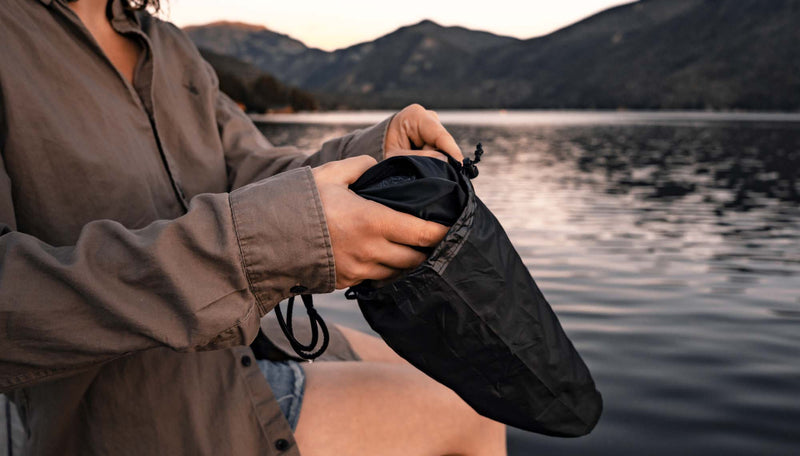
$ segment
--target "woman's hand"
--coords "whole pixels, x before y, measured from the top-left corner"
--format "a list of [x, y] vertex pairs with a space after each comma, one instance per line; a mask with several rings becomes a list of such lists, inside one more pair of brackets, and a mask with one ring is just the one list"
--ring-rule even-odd
[[369, 168], [378, 163], [371, 156], [358, 156], [343, 160], [331, 162], [313, 169], [313, 173], [320, 195], [332, 244], [336, 273], [336, 289], [343, 289], [367, 279], [382, 280], [398, 276], [402, 271], [415, 268], [425, 260], [426, 255], [408, 246], [433, 247], [442, 240], [448, 230], [445, 226], [390, 209], [380, 204], [365, 199], [348, 189], [348, 185], [354, 182]]
[[424, 155], [442, 159], [446, 158], [439, 152], [447, 154], [459, 162], [463, 161], [463, 154], [453, 138], [442, 125], [435, 111], [427, 110], [419, 104], [412, 104], [401, 111], [393, 118], [387, 130], [384, 147], [384, 158], [400, 155]]
[[[439, 243], [446, 234], [448, 227], [399, 212], [360, 197], [348, 189], [348, 185], [354, 182], [369, 168], [377, 163], [374, 158], [365, 155], [328, 163], [312, 170], [320, 194], [331, 239], [336, 271], [336, 289], [343, 289], [366, 280], [384, 280], [398, 276], [405, 270], [413, 269], [425, 260], [427, 255], [410, 247], [432, 247]], [[394, 117], [387, 130], [384, 147], [384, 158], [400, 155], [424, 155], [445, 160], [444, 153], [459, 161], [463, 161], [463, 156], [454, 139], [441, 124], [436, 113], [414, 103], [402, 110]]]

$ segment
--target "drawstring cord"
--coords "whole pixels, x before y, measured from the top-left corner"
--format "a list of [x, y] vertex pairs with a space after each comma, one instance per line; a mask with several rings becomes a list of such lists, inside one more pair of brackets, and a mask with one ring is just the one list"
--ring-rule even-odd
[[[290, 344], [298, 356], [311, 362], [322, 354], [327, 349], [330, 338], [327, 326], [322, 318], [313, 306], [313, 299], [311, 295], [303, 294], [301, 297], [307, 313], [311, 327], [311, 340], [309, 344], [304, 344], [298, 341], [294, 334], [292, 317], [295, 297], [290, 297], [287, 306], [287, 317], [285, 320], [279, 303], [275, 308], [278, 323]], [[314, 351], [319, 341], [319, 334], [320, 330], [322, 334], [322, 340], [320, 348]]]

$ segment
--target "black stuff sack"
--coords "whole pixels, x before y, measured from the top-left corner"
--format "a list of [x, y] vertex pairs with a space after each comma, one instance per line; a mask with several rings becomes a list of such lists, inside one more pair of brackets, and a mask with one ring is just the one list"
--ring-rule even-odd
[[557, 318], [497, 220], [476, 195], [469, 178], [478, 174], [473, 162], [447, 162], [423, 156], [399, 156], [385, 160], [365, 172], [350, 188], [359, 195], [403, 212], [450, 226], [445, 239], [434, 248], [423, 264], [403, 277], [390, 283], [365, 282], [349, 289], [345, 296], [357, 300], [361, 311], [370, 325], [394, 351], [429, 376], [452, 389], [481, 415], [521, 429], [554, 436], [573, 437], [588, 434], [596, 425], [602, 410], [602, 399], [587, 367], [564, 332]]

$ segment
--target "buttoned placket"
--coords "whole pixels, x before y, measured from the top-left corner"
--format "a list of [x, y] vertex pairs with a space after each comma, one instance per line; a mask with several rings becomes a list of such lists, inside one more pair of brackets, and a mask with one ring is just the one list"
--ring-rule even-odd
[[[230, 352], [234, 359], [238, 360], [240, 377], [247, 389], [248, 397], [256, 411], [265, 411], [269, 408], [263, 404], [276, 400], [270, 387], [264, 388], [266, 381], [255, 361], [255, 355], [249, 347], [235, 347]], [[276, 408], [277, 414], [256, 413], [255, 416], [270, 447], [262, 449], [266, 455], [283, 454], [295, 456], [299, 456], [299, 450], [291, 430], [282, 415], [279, 408]], [[267, 430], [270, 428], [281, 430], [272, 434]], [[277, 419], [281, 424], [276, 423]]]
[[123, 35], [134, 35], [138, 42], [143, 48], [135, 67], [132, 83], [122, 74], [110, 60], [94, 37], [81, 20], [62, 0], [39, 0], [47, 6], [54, 6], [57, 11], [63, 15], [79, 30], [94, 52], [101, 56], [111, 70], [115, 73], [130, 95], [133, 101], [148, 118], [161, 159], [167, 173], [175, 196], [185, 213], [189, 206], [185, 193], [180, 182], [178, 167], [164, 146], [159, 135], [158, 126], [152, 95], [152, 89], [155, 72], [156, 59], [152, 51], [153, 47], [148, 36], [141, 30], [138, 18], [133, 14], [127, 14], [120, 0], [111, 0], [111, 25], [114, 30]]

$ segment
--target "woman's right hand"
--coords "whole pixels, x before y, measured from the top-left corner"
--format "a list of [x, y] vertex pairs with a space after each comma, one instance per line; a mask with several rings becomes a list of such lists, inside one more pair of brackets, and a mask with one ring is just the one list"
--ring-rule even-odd
[[426, 255], [411, 247], [432, 247], [439, 243], [448, 231], [448, 227], [393, 210], [378, 203], [364, 199], [347, 188], [368, 169], [377, 163], [374, 158], [364, 155], [328, 163], [312, 169], [322, 202], [331, 240], [335, 264], [337, 289], [347, 288], [368, 279], [385, 280], [399, 275], [402, 271], [415, 268], [425, 260]]

